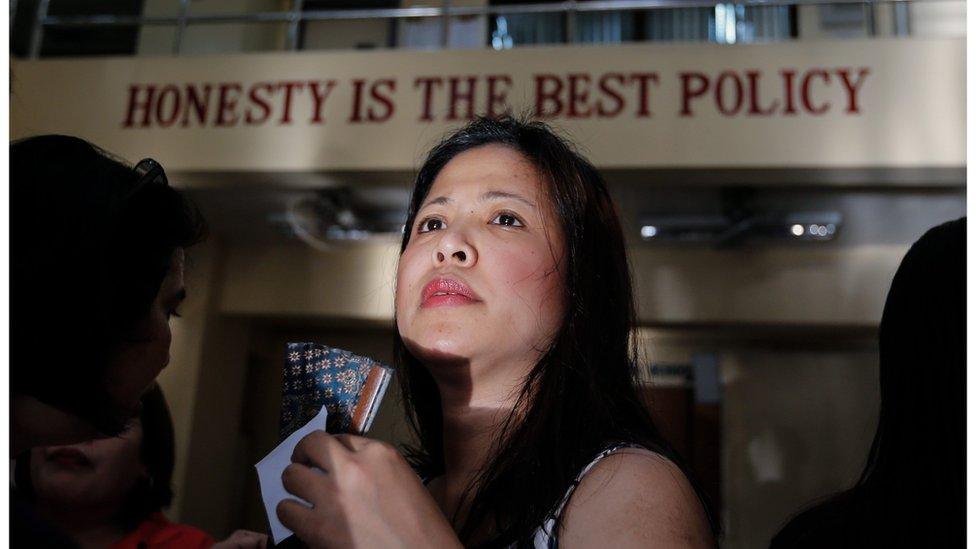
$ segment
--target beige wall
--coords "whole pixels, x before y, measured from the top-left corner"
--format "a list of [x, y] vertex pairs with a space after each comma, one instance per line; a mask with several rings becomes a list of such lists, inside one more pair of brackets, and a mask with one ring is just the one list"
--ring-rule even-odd
[[220, 311], [225, 314], [279, 317], [295, 316], [385, 321], [392, 319], [393, 291], [398, 247], [395, 243], [355, 245], [329, 252], [318, 251], [300, 242], [290, 244], [234, 245], [227, 250], [225, 275], [221, 283], [223, 289], [219, 303]]
[[243, 398], [247, 370], [249, 326], [247, 321], [214, 315], [210, 320], [204, 334], [205, 343], [201, 351], [202, 368], [200, 373], [184, 482], [182, 487], [183, 497], [180, 519], [201, 527], [217, 536], [226, 536], [239, 526], [237, 522], [243, 502], [244, 481], [254, 480], [253, 465], [245, 460], [242, 418], [242, 410], [246, 403]]
[[726, 536], [723, 547], [730, 549], [765, 547], [773, 535], [796, 513], [818, 500], [850, 486], [855, 482], [864, 466], [876, 426], [879, 398], [877, 352], [870, 349], [848, 351], [822, 350], [767, 349], [730, 350], [721, 355], [723, 382], [723, 407], [722, 470]]
[[640, 248], [630, 251], [641, 321], [650, 323], [700, 322], [819, 325], [874, 325], [880, 317], [887, 290], [887, 284], [908, 247], [900, 245], [875, 245], [849, 248], [817, 249], [790, 246], [733, 250]]
[[[726, 251], [641, 247], [630, 251], [641, 321], [648, 323], [714, 322], [719, 323], [768, 323], [826, 325], [874, 325], [880, 317], [888, 287], [884, 281], [890, 280], [907, 247], [903, 245], [879, 245], [848, 248], [819, 249], [792, 247]], [[219, 306], [221, 313], [240, 315], [330, 317], [384, 322], [392, 317], [397, 244], [365, 244], [323, 254], [301, 243], [289, 244], [229, 246]]]
[[158, 381], [164, 392], [173, 418], [176, 440], [176, 462], [173, 481], [176, 494], [173, 504], [169, 511], [170, 516], [180, 518], [184, 500], [183, 493], [191, 441], [191, 435], [197, 402], [199, 380], [201, 371], [204, 367], [202, 360], [203, 338], [207, 322], [214, 309], [214, 300], [218, 290], [218, 243], [213, 239], [188, 251], [185, 282], [187, 286], [187, 299], [181, 307], [182, 318], [172, 324], [173, 336], [170, 365], [160, 375]]

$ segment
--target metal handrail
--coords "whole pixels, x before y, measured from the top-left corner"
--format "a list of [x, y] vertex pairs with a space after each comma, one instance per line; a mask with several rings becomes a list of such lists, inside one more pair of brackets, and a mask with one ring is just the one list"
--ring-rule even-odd
[[[557, 3], [467, 6], [388, 8], [260, 12], [240, 14], [188, 14], [184, 16], [127, 16], [105, 15], [77, 16], [45, 16], [42, 23], [47, 26], [175, 25], [184, 20], [188, 23], [200, 24], [253, 23], [281, 23], [300, 20], [396, 19], [482, 15], [546, 13], [574, 11], [583, 12], [627, 11], [641, 9], [662, 9], [712, 7], [721, 4], [728, 4], [752, 6], [780, 6], [846, 4], [878, 5], [917, 2], [918, 0], [736, 0], [729, 1], [712, 0], [596, 0], [582, 3], [570, 1]], [[963, 1], [959, 0], [926, 0], [932, 2]]]
[[182, 40], [188, 23], [187, 18], [189, 7], [189, 0], [180, 0], [180, 9], [176, 32], [174, 38], [173, 50], [175, 55], [179, 55], [182, 48]]
[[[281, 23], [289, 23], [289, 45], [291, 49], [297, 48], [297, 29], [301, 21], [391, 19], [402, 19], [443, 17], [447, 21], [449, 17], [549, 13], [609, 12], [618, 11], [713, 7], [720, 4], [729, 4], [751, 6], [788, 6], [846, 4], [879, 5], [917, 2], [921, 0], [658, 0], [596, 0], [581, 2], [571, 0], [555, 3], [534, 3], [508, 5], [452, 6], [448, 0], [442, 0], [442, 6], [419, 7], [315, 10], [302, 11], [302, 0], [293, 0], [291, 9], [287, 11], [263, 12], [236, 14], [188, 14], [188, 0], [181, 0], [179, 16], [128, 16], [106, 15], [76, 16], [52, 16], [47, 14], [49, 0], [40, 0], [34, 28], [30, 57], [38, 57], [44, 27], [101, 26], [178, 26], [177, 35], [174, 41], [174, 54], [179, 54], [183, 32], [188, 24]], [[923, 0], [929, 2], [957, 2], [963, 0]]]

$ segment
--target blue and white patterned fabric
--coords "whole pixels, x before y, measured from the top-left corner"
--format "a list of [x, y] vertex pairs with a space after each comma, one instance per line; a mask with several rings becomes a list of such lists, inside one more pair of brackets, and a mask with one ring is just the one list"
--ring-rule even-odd
[[347, 432], [363, 386], [372, 367], [383, 366], [369, 358], [356, 355], [348, 351], [313, 343], [288, 343], [285, 363], [280, 430], [282, 440], [316, 416], [323, 405], [328, 409], [327, 432], [334, 433]]

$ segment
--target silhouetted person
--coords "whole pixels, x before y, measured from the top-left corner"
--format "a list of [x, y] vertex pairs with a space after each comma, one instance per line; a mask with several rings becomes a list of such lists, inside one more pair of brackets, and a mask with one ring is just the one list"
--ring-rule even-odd
[[140, 398], [169, 361], [170, 321], [186, 294], [183, 280], [184, 250], [203, 237], [203, 220], [182, 194], [170, 187], [160, 164], [148, 159], [132, 168], [82, 139], [48, 134], [15, 142], [10, 147], [10, 182], [11, 454], [16, 455], [35, 446], [67, 444], [118, 434], [138, 412]]
[[794, 517], [772, 541], [772, 549], [839, 547], [963, 547], [965, 543], [966, 473], [965, 469], [966, 415], [966, 366], [965, 325], [966, 321], [965, 234], [966, 219], [962, 218], [933, 228], [911, 247], [898, 269], [887, 298], [880, 327], [880, 375], [881, 401], [879, 424], [864, 471], [855, 486]]
[[[184, 250], [203, 237], [203, 220], [183, 195], [169, 186], [161, 165], [149, 159], [132, 168], [80, 138], [50, 135], [25, 139], [10, 145], [10, 322], [11, 458], [37, 446], [67, 445], [122, 433], [139, 411], [140, 399], [169, 361], [170, 320], [186, 293], [183, 281]], [[11, 508], [12, 546], [66, 546], [71, 542], [40, 518], [14, 489]]]

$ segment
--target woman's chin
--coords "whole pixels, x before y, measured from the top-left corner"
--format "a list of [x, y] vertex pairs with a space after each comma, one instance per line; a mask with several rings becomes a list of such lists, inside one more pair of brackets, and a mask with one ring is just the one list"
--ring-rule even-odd
[[429, 364], [435, 364], [467, 363], [470, 361], [470, 353], [465, 342], [450, 338], [441, 338], [429, 340], [404, 338], [404, 342], [411, 353], [422, 362]]

